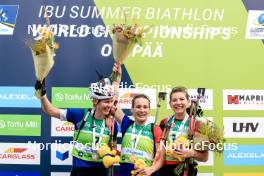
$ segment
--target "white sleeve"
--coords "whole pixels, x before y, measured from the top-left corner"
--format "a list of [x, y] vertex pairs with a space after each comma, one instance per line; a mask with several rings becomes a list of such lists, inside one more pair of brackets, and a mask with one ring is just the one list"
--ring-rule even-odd
[[67, 121], [66, 114], [67, 116], [67, 110], [65, 109], [60, 109], [60, 120], [63, 121]]

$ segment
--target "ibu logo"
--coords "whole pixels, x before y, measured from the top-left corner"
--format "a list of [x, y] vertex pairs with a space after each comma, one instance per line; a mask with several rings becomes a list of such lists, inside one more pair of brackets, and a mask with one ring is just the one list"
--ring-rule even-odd
[[264, 13], [262, 13], [258, 18], [258, 22], [259, 24], [264, 26]]
[[13, 35], [14, 29], [16, 24], [16, 20], [19, 6], [17, 5], [0, 5], [0, 35]]

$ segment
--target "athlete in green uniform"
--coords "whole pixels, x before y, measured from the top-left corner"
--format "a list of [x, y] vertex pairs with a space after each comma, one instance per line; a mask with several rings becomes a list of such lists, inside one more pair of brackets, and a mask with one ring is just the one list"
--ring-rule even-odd
[[[200, 152], [190, 148], [187, 142], [187, 146], [180, 148], [173, 147], [172, 144], [175, 144], [177, 139], [178, 139], [184, 142], [188, 139], [188, 134], [190, 130], [189, 125], [190, 120], [186, 110], [189, 104], [189, 96], [186, 88], [182, 87], [174, 87], [170, 93], [170, 105], [175, 114], [166, 118], [161, 121], [161, 125], [166, 126], [167, 136], [164, 135], [165, 131], [165, 127], [163, 130], [163, 135], [167, 147], [165, 161], [164, 165], [160, 171], [160, 175], [175, 176], [174, 169], [186, 159], [193, 158], [198, 161], [203, 161], [203, 162], [207, 161], [208, 157], [208, 151]], [[190, 168], [188, 175], [195, 176], [196, 169], [194, 168]], [[179, 175], [183, 175], [183, 172]]]
[[161, 148], [159, 144], [161, 139], [161, 129], [158, 127], [154, 127], [154, 125], [146, 122], [149, 114], [150, 108], [150, 101], [148, 97], [143, 94], [139, 94], [134, 97], [132, 101], [132, 115], [134, 120], [130, 119], [127, 115], [124, 114], [122, 110], [118, 106], [115, 116], [116, 119], [121, 126], [122, 136], [122, 146], [120, 166], [120, 176], [130, 176], [131, 171], [135, 169], [134, 165], [137, 160], [143, 160], [146, 165], [146, 168], [136, 169], [134, 174], [141, 174], [145, 176], [155, 175], [154, 174], [158, 169], [162, 167], [164, 159], [165, 152], [164, 148]]
[[[45, 94], [45, 90], [44, 85], [37, 82], [35, 88], [42, 91], [41, 103], [43, 111], [47, 114], [52, 117], [57, 118], [63, 121], [68, 121], [74, 124], [75, 128], [73, 141], [73, 148], [72, 152], [73, 158], [73, 165], [71, 173], [71, 176], [86, 176], [91, 175], [106, 176], [107, 172], [105, 168], [102, 163], [102, 158], [98, 155], [97, 149], [101, 147], [105, 144], [108, 144], [110, 139], [110, 132], [114, 128], [114, 139], [116, 139], [118, 128], [117, 123], [112, 121], [109, 117], [109, 112], [113, 106], [114, 100], [114, 95], [113, 88], [108, 79], [104, 79], [96, 83], [92, 83], [90, 88], [93, 107], [91, 110], [85, 109], [59, 109], [53, 106], [48, 99]], [[119, 65], [114, 65], [114, 71], [121, 70]]]

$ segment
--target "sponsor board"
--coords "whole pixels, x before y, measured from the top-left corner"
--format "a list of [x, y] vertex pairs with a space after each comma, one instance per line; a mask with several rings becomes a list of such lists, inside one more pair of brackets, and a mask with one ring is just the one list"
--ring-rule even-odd
[[223, 90], [223, 109], [226, 110], [264, 110], [264, 90], [229, 90], [225, 89], [227, 90]]
[[40, 136], [41, 134], [41, 116], [39, 115], [20, 115], [14, 114], [12, 115], [0, 114], [0, 135], [19, 136]]
[[214, 174], [212, 173], [198, 173], [197, 176], [214, 176]]
[[119, 99], [118, 99], [120, 107], [123, 109], [131, 109], [132, 105], [132, 101], [133, 97], [137, 95], [142, 93], [148, 96], [150, 100], [150, 108], [152, 109], [156, 109], [156, 89], [152, 89], [128, 88], [120, 88], [119, 91]]
[[237, 150], [225, 150], [224, 153], [224, 165], [229, 166], [240, 166], [238, 165], [245, 166], [260, 166], [264, 165], [264, 152], [263, 150], [264, 146], [262, 145], [238, 145], [237, 148]]
[[263, 176], [264, 174], [264, 173], [225, 173], [224, 176]]
[[33, 147], [33, 145], [26, 143], [0, 143], [0, 164], [36, 164], [36, 165], [40, 164], [40, 151], [38, 147]]
[[90, 97], [89, 89], [88, 88], [72, 87], [53, 87], [52, 90], [52, 103], [55, 107], [62, 108], [90, 108], [92, 107], [92, 103]]
[[34, 94], [35, 90], [33, 87], [11, 87], [3, 86], [5, 87], [0, 87], [0, 107], [9, 107], [34, 108], [40, 108], [40, 102]]
[[68, 143], [52, 143], [51, 146], [51, 165], [72, 165], [72, 157], [71, 153], [72, 149], [72, 145]]
[[70, 172], [51, 172], [51, 175], [49, 176], [70, 176]]
[[[199, 103], [199, 104], [203, 110], [213, 110], [213, 90], [211, 89], [206, 89], [205, 94], [204, 96], [200, 98]], [[190, 97], [190, 100], [197, 100], [197, 89], [188, 89], [188, 93]], [[167, 108], [170, 109], [170, 103], [169, 105], [170, 95], [171, 89], [168, 89], [166, 90], [167, 94]]]
[[264, 138], [264, 132], [263, 134], [264, 124], [264, 116], [263, 118], [257, 117], [259, 118], [251, 117], [234, 117], [224, 117], [224, 137], [227, 138]]
[[249, 10], [248, 12], [248, 16], [246, 32], [246, 39], [264, 39], [264, 11], [262, 10]]
[[70, 122], [66, 121], [62, 121], [59, 119], [55, 118], [51, 118], [51, 136], [63, 136], [72, 137], [74, 133], [74, 124], [73, 124]]
[[40, 173], [36, 172], [26, 172], [22, 171], [24, 172], [12, 171], [0, 171], [0, 175], [3, 176], [40, 176]]
[[16, 24], [16, 20], [19, 7], [18, 5], [0, 5], [0, 35], [13, 35]]

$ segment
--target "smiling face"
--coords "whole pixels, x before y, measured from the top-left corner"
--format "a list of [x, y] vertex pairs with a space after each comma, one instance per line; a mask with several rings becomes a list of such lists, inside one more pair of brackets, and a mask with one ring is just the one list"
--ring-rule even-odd
[[147, 120], [150, 108], [150, 103], [148, 99], [143, 97], [140, 97], [135, 99], [133, 104], [132, 109], [133, 116], [135, 119], [136, 124], [141, 125], [143, 125]]
[[170, 99], [170, 105], [175, 114], [176, 118], [177, 117], [183, 118], [185, 116], [187, 107], [188, 107], [189, 103], [189, 101], [187, 97], [188, 97], [186, 92], [178, 91], [180, 92], [175, 92], [171, 94]]
[[114, 101], [113, 102], [113, 98], [108, 98], [110, 99], [99, 100], [101, 101], [95, 100], [94, 101], [94, 106], [96, 107], [96, 111], [100, 117], [104, 117], [109, 114], [110, 110], [113, 105]]

